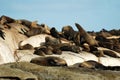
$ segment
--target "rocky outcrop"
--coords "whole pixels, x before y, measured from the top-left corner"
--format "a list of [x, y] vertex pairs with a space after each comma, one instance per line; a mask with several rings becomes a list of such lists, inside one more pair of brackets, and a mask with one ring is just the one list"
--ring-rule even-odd
[[64, 67], [52, 67], [38, 66], [38, 65], [26, 62], [17, 62], [15, 63], [11, 63], [3, 65], [0, 66], [0, 79], [4, 79], [3, 80], [7, 78], [11, 80], [11, 79], [20, 80], [119, 80], [120, 78], [120, 71], [114, 72], [116, 71], [111, 71], [105, 70], [107, 71], [99, 70], [95, 70], [82, 68]]
[[[58, 32], [54, 27], [50, 29], [47, 25], [43, 24], [39, 24], [35, 21], [36, 22], [32, 22], [27, 20], [16, 20], [6, 16], [1, 16], [0, 19], [0, 72], [0, 80], [6, 80], [4, 79], [11, 80], [119, 80], [120, 78], [120, 47], [120, 37], [119, 30], [117, 31], [118, 30], [109, 31], [103, 30], [99, 32], [86, 32], [83, 27], [82, 27], [77, 23], [75, 23], [76, 27], [77, 27], [78, 31], [74, 31], [71, 26], [63, 27], [62, 31]], [[85, 63], [85, 64], [84, 68], [81, 68], [80, 63]], [[93, 69], [88, 69], [90, 65]], [[64, 65], [64, 68], [59, 66]], [[113, 36], [117, 37], [115, 38], [111, 37]], [[41, 67], [41, 64], [45, 64], [44, 66], [42, 65]], [[105, 67], [103, 68], [101, 70], [101, 67]], [[29, 63], [32, 62], [34, 63]], [[86, 65], [87, 62], [87, 67]]]

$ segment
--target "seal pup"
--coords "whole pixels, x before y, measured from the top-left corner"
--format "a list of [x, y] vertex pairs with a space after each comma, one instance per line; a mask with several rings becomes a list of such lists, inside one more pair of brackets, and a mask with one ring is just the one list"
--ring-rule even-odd
[[67, 66], [67, 64], [65, 60], [61, 58], [57, 57], [50, 56], [48, 57], [40, 57], [34, 58], [29, 62], [43, 66]]
[[90, 35], [77, 23], [75, 23], [75, 25], [79, 31], [80, 35], [80, 37], [82, 37], [85, 41], [87, 43], [91, 46], [98, 46], [98, 42]]

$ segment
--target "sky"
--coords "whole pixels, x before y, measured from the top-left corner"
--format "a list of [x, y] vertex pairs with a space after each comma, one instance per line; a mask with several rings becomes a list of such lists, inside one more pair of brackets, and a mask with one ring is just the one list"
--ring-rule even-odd
[[77, 30], [75, 26], [75, 23], [79, 23], [85, 30], [90, 31], [98, 31], [104, 28], [104, 29], [108, 30], [115, 29], [120, 29], [120, 0], [0, 0], [0, 16], [5, 15], [15, 19], [26, 19], [32, 21], [38, 21], [39, 24], [44, 23], [48, 25], [51, 29], [51, 27], [55, 27], [58, 31], [61, 31], [62, 27], [68, 25], [72, 26], [73, 28], [73, 29]]

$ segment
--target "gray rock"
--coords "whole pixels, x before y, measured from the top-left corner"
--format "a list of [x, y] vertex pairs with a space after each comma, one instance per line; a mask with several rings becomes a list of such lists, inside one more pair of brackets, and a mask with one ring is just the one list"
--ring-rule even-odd
[[14, 80], [24, 80], [31, 79], [38, 80], [36, 76], [33, 74], [29, 72], [24, 71], [16, 68], [12, 68], [8, 66], [4, 65], [1, 65], [0, 68], [0, 80], [2, 79], [2, 80], [6, 79], [5, 80], [7, 79], [8, 80], [16, 79]]
[[13, 63], [2, 65], [0, 67], [0, 76], [8, 76], [17, 77], [21, 79], [31, 79], [38, 80], [36, 79], [41, 80], [120, 80], [120, 71], [111, 71], [105, 70], [107, 71], [101, 70], [95, 70], [82, 68], [68, 67], [49, 67], [41, 66], [34, 64], [26, 62], [19, 62], [17, 63]]

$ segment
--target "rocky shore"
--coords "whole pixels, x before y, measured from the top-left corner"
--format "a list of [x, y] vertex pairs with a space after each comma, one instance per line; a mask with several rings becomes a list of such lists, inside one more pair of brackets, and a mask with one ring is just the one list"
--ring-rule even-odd
[[18, 20], [17, 20], [4, 15], [0, 17], [0, 80], [120, 80], [120, 30], [115, 30], [115, 29], [107, 31], [108, 30], [102, 29], [101, 31], [97, 32], [91, 31], [87, 32], [80, 24], [76, 23], [75, 24], [75, 25], [78, 30], [79, 31], [75, 31], [70, 25], [65, 26], [58, 32], [55, 27], [51, 27], [51, 28], [45, 24], [39, 24], [35, 21], [31, 21], [22, 19]]
[[0, 79], [5, 80], [3, 79], [19, 80], [119, 80], [120, 78], [120, 72], [118, 71], [112, 71], [106, 70], [108, 71], [100, 70], [95, 70], [84, 68], [67, 67], [49, 67], [41, 66], [34, 64], [26, 62], [19, 62], [17, 63], [13, 63], [5, 64], [0, 66], [0, 77], [1, 75]]

